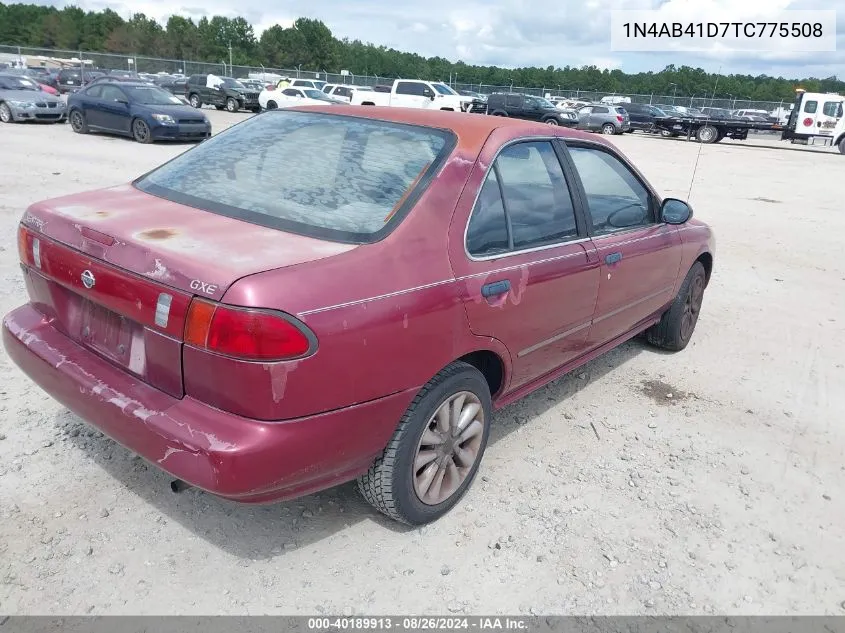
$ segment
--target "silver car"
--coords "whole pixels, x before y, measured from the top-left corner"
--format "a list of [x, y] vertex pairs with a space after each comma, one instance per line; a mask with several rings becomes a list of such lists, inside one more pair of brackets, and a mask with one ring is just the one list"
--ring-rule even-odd
[[61, 99], [41, 90], [39, 85], [27, 77], [19, 75], [4, 73], [0, 73], [0, 122], [7, 123], [26, 121], [53, 122], [65, 122], [67, 114], [66, 103]]
[[578, 120], [577, 129], [602, 132], [604, 134], [621, 134], [631, 129], [629, 113], [620, 105], [596, 104], [583, 107], [578, 110]]

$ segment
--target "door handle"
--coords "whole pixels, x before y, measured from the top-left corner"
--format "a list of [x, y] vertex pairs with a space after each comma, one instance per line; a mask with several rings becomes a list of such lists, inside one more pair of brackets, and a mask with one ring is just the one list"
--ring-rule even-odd
[[606, 255], [605, 260], [606, 264], [611, 265], [617, 263], [622, 260], [623, 256], [621, 252], [615, 252], [610, 254]]
[[481, 291], [483, 297], [487, 298], [507, 293], [510, 289], [511, 285], [509, 280], [502, 280], [489, 283], [482, 286]]

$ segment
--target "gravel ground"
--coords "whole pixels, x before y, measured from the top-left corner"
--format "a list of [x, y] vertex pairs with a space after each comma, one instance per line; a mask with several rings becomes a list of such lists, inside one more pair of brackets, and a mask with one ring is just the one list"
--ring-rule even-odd
[[[717, 236], [716, 268], [692, 345], [681, 354], [662, 354], [634, 341], [498, 413], [480, 476], [461, 505], [438, 523], [415, 531], [396, 526], [371, 510], [349, 485], [286, 504], [244, 507], [194, 491], [172, 494], [167, 476], [92, 430], [30, 383], [0, 351], [0, 614], [510, 613], [565, 614], [845, 614], [845, 428], [837, 421], [845, 409], [845, 264], [839, 259], [845, 228], [840, 182], [843, 159], [829, 150], [773, 151], [783, 143], [759, 140], [702, 147], [691, 199], [698, 216], [712, 224]], [[16, 256], [15, 226], [26, 205], [39, 199], [124, 182], [184, 150], [185, 146], [142, 146], [124, 139], [74, 135], [67, 126], [4, 125], [0, 131], [0, 308], [4, 313], [26, 300]], [[627, 134], [616, 141], [665, 194], [686, 197], [699, 144]], [[208, 110], [216, 130], [246, 117]]]

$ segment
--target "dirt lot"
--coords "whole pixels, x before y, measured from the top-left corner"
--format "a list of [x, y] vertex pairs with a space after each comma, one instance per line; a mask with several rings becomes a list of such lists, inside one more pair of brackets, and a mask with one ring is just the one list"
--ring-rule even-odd
[[[684, 353], [668, 356], [634, 341], [499, 413], [478, 481], [460, 506], [437, 524], [418, 530], [401, 529], [373, 512], [349, 485], [291, 503], [256, 508], [235, 505], [195, 491], [172, 494], [167, 476], [93, 431], [34, 386], [0, 352], [0, 613], [54, 614], [535, 613], [623, 614], [648, 613], [845, 614], [845, 371], [845, 279], [842, 180], [844, 158], [829, 151], [773, 151], [756, 142], [703, 146], [691, 198], [697, 215], [713, 225], [718, 239], [715, 272], [693, 343]], [[4, 313], [25, 300], [16, 254], [15, 226], [26, 205], [39, 199], [124, 182], [184, 150], [185, 146], [141, 146], [124, 139], [74, 135], [68, 127], [5, 126], [0, 127], [0, 308]], [[686, 197], [699, 144], [628, 135], [615, 139], [665, 194]], [[247, 116], [207, 111], [217, 130]]]

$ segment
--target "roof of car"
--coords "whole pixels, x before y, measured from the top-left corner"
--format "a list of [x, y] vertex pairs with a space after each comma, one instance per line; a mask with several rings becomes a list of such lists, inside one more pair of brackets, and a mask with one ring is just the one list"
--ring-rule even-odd
[[606, 140], [595, 135], [563, 127], [555, 127], [536, 122], [506, 117], [499, 117], [450, 111], [395, 107], [373, 107], [337, 104], [324, 106], [320, 105], [300, 106], [288, 109], [299, 111], [314, 112], [357, 117], [443, 129], [451, 131], [458, 137], [460, 145], [479, 149], [494, 130], [502, 128], [507, 129], [512, 137], [527, 136], [556, 136], [589, 140], [609, 145]]

